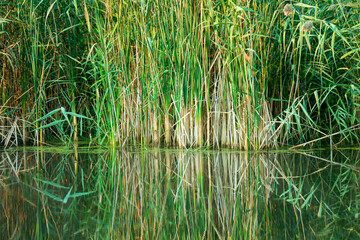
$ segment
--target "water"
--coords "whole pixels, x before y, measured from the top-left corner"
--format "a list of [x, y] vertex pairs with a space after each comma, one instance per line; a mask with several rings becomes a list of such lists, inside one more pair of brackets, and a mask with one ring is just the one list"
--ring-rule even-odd
[[180, 239], [356, 239], [360, 238], [359, 210], [360, 206], [360, 166], [359, 162], [360, 150], [326, 150], [295, 152], [268, 152], [256, 153], [246, 152], [158, 150], [144, 151], [128, 151], [79, 148], [71, 150], [65, 148], [49, 149], [27, 149], [0, 151], [0, 239]]

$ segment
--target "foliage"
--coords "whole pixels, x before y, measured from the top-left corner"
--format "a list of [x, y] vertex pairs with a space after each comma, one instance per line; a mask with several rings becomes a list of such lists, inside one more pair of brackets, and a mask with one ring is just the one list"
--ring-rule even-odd
[[[1, 125], [10, 125], [6, 118], [18, 117], [35, 123], [31, 125], [24, 124], [23, 129], [32, 130], [31, 137], [39, 143], [54, 137], [77, 140], [79, 134], [85, 134], [95, 142], [102, 144], [121, 145], [128, 144], [155, 145], [162, 144], [181, 147], [230, 147], [238, 149], [258, 149], [299, 144], [318, 139], [333, 145], [358, 141], [360, 77], [359, 3], [353, 2], [303, 0], [299, 1], [254, 1], [244, 0], [230, 1], [156, 0], [132, 1], [124, 0], [58, 1], [54, 0], [6, 1], [0, 5], [0, 29]], [[71, 113], [71, 124], [51, 126], [51, 119], [42, 117], [60, 107]], [[63, 116], [58, 111], [53, 117], [59, 122]], [[93, 119], [77, 118], [81, 115]]]

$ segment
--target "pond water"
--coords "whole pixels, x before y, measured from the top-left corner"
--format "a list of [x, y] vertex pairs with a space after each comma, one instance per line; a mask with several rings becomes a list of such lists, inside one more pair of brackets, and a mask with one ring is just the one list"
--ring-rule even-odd
[[266, 239], [360, 239], [359, 211], [360, 207], [360, 151], [347, 149], [280, 152], [256, 152], [156, 150], [130, 151], [80, 148], [72, 149], [62, 148], [52, 149], [25, 148], [0, 151], [0, 239]]

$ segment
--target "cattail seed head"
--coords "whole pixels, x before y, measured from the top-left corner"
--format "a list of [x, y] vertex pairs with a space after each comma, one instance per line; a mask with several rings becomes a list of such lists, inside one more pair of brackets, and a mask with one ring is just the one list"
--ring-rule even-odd
[[292, 4], [286, 4], [283, 10], [285, 16], [290, 17], [294, 14], [295, 10]]
[[302, 26], [301, 30], [305, 32], [310, 32], [312, 30], [313, 26], [313, 21], [306, 21]]

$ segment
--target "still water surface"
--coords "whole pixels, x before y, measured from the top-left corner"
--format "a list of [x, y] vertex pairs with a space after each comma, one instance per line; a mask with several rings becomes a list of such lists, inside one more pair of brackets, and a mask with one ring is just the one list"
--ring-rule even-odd
[[71, 151], [65, 148], [49, 149], [25, 149], [0, 150], [0, 239], [265, 239], [360, 239], [360, 224], [359, 220], [360, 200], [360, 150], [319, 150], [296, 152], [244, 152], [159, 150], [133, 151], [109, 150], [91, 150], [79, 148]]

